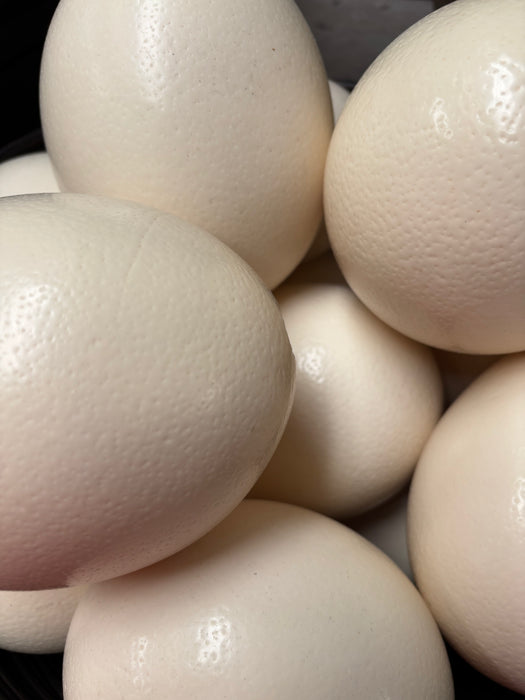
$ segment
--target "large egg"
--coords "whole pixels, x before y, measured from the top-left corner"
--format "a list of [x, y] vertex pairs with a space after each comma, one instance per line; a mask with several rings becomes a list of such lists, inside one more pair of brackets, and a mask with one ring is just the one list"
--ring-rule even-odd
[[416, 469], [409, 497], [408, 520], [409, 553], [417, 584], [447, 639], [469, 663], [494, 680], [525, 695], [525, 410], [525, 352], [499, 360], [470, 385], [446, 412], [428, 442]]
[[442, 402], [442, 384], [431, 350], [401, 335], [380, 321], [363, 305], [345, 284], [283, 284], [276, 294], [297, 362], [296, 392], [290, 418], [276, 451], [251, 493], [257, 497], [280, 500], [310, 508], [339, 519], [358, 515], [386, 501], [407, 484], [424, 445], [441, 414]]
[[452, 679], [445, 649], [437, 626], [413, 585], [385, 555], [350, 529], [320, 515], [285, 504], [247, 500], [209, 534], [183, 552], [148, 569], [94, 586], [76, 609], [66, 644], [64, 663], [64, 698], [70, 700], [154, 698], [158, 700], [219, 698], [251, 700], [354, 700], [397, 698], [401, 700], [452, 700]]
[[218, 239], [168, 214], [134, 204], [82, 195], [56, 194], [0, 198], [0, 398], [0, 443], [3, 449], [0, 476], [0, 589], [20, 590], [57, 587], [104, 579], [153, 563], [189, 544], [228, 514], [247, 493], [274, 451], [289, 412], [295, 365], [278, 306], [252, 269]]
[[327, 161], [325, 185], [325, 218], [331, 245], [345, 277], [361, 300], [380, 318], [400, 332], [426, 344], [453, 351], [477, 354], [509, 353], [525, 349], [525, 134], [523, 118], [525, 111], [525, 3], [521, 0], [458, 0], [419, 21], [393, 42], [366, 72], [350, 96], [335, 129]]
[[140, 2], [124, 0], [61, 0], [51, 24], [43, 54], [41, 78], [41, 114], [46, 145], [58, 173], [62, 189], [129, 199], [173, 212], [217, 235], [251, 264], [269, 287], [274, 287], [288, 275], [306, 253], [321, 220], [323, 171], [333, 123], [327, 77], [317, 46], [304, 18], [292, 0], [144, 0]]

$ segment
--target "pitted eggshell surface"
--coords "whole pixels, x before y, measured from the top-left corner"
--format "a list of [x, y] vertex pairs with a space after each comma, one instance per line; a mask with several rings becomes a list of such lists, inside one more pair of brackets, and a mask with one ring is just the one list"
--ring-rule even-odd
[[44, 49], [40, 88], [42, 120], [46, 146], [58, 171], [62, 189], [125, 198], [170, 211], [218, 236], [250, 263], [270, 288], [281, 282], [300, 261], [312, 241], [321, 219], [323, 170], [333, 123], [327, 78], [317, 45], [293, 0], [178, 0], [114, 0], [109, 4], [104, 0], [62, 0], [51, 24]]
[[15, 590], [57, 587], [98, 580], [145, 566], [189, 544], [223, 518], [248, 492], [275, 448], [288, 414], [293, 386], [294, 362], [278, 306], [255, 274], [236, 254], [212, 236], [168, 214], [129, 203], [82, 195], [58, 194], [0, 198], [0, 338], [0, 443], [2, 447], [2, 470], [0, 474], [0, 588]]
[[79, 600], [86, 590], [87, 586], [75, 586], [68, 588], [33, 591], [0, 591], [0, 648], [18, 653], [43, 654], [63, 652], [67, 634], [72, 617]]
[[251, 492], [257, 497], [280, 500], [311, 508], [337, 518], [355, 516], [385, 501], [403, 488], [409, 479], [425, 443], [441, 414], [442, 386], [437, 366], [430, 350], [391, 329], [370, 313], [347, 286], [332, 284], [283, 284], [276, 294], [297, 363], [296, 391], [291, 415], [282, 438], [270, 462]]
[[325, 181], [325, 218], [330, 242], [345, 277], [361, 300], [381, 319], [404, 334], [430, 345], [458, 352], [489, 354], [506, 353], [525, 350], [525, 134], [523, 118], [525, 107], [525, 4], [520, 0], [458, 0], [419, 21], [393, 42], [370, 67], [351, 94], [335, 129], [327, 161]]
[[525, 352], [499, 360], [470, 385], [446, 412], [427, 444], [415, 472], [409, 499], [408, 520], [409, 550], [416, 581], [445, 635], [464, 658], [484, 674], [519, 693], [525, 693], [525, 600], [524, 593], [525, 567]]
[[439, 631], [416, 589], [389, 559], [357, 534], [328, 518], [290, 505], [246, 500], [209, 534], [179, 554], [140, 572], [95, 586], [77, 609], [67, 639], [64, 663], [64, 693], [66, 700], [90, 700], [94, 697], [137, 699], [148, 695], [158, 700], [224, 698], [302, 700], [356, 700], [385, 697], [407, 700], [452, 700], [452, 680], [445, 650]]

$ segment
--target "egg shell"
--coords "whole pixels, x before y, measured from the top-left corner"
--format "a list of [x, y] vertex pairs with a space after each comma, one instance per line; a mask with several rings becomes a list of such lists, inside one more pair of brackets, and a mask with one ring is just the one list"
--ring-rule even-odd
[[428, 442], [416, 469], [410, 492], [408, 512], [408, 539], [410, 556], [417, 584], [447, 639], [470, 664], [497, 682], [525, 695], [525, 598], [524, 593], [525, 567], [525, 352], [499, 360], [470, 385], [445, 413]]
[[346, 285], [282, 285], [276, 294], [296, 360], [297, 370], [295, 398], [289, 420], [281, 440], [269, 464], [251, 492], [256, 497], [280, 500], [310, 508], [337, 518], [356, 516], [386, 501], [407, 484], [424, 445], [441, 414], [442, 404], [442, 387], [439, 373], [430, 349], [402, 336], [384, 324], [370, 313]]
[[391, 561], [369, 543], [349, 529], [322, 516], [290, 505], [246, 500], [212, 532], [181, 553], [150, 568], [94, 587], [78, 607], [68, 635], [64, 660], [64, 700], [141, 698], [148, 694], [158, 700], [176, 697], [197, 699], [218, 698], [305, 700], [362, 700], [366, 698], [402, 698], [406, 700], [445, 700], [453, 698], [452, 678], [443, 642], [434, 621], [415, 588]]
[[99, 580], [151, 564], [189, 544], [228, 514], [247, 493], [274, 451], [286, 421], [293, 393], [294, 360], [278, 306], [252, 269], [218, 239], [173, 216], [135, 204], [82, 195], [58, 194], [0, 198], [0, 339], [0, 443], [3, 449], [0, 491], [0, 589], [12, 590], [53, 588]]
[[292, 0], [175, 0], [114, 0], [109, 7], [106, 0], [61, 0], [51, 24], [43, 52], [40, 88], [40, 102], [45, 143], [58, 173], [61, 189], [124, 198], [170, 211], [218, 236], [251, 264], [269, 287], [274, 287], [288, 275], [305, 254], [321, 221], [323, 170], [333, 122], [327, 77], [318, 48], [305, 20]]
[[18, 653], [40, 654], [59, 653], [63, 652], [67, 634], [74, 611], [81, 597], [87, 591], [87, 586], [73, 586], [75, 587], [36, 591], [0, 591], [0, 648]]
[[0, 163], [0, 197], [33, 193], [48, 193], [59, 192], [60, 189], [56, 179], [52, 164], [46, 152], [39, 152], [17, 157]]
[[325, 218], [331, 246], [345, 277], [360, 299], [381, 319], [404, 334], [426, 344], [452, 351], [474, 354], [508, 353], [525, 350], [525, 135], [523, 119], [525, 108], [525, 4], [520, 0], [458, 0], [420, 20], [393, 42], [366, 72], [350, 96], [335, 129], [327, 161], [325, 179]]

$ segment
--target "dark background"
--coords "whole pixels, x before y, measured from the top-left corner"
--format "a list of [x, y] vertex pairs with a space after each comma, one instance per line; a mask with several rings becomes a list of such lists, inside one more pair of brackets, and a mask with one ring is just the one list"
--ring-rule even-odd
[[39, 129], [38, 84], [40, 58], [45, 37], [50, 20], [57, 4], [57, 0], [37, 0], [15, 3], [0, 0], [0, 61], [1, 119], [0, 160], [34, 149], [39, 137], [35, 131]]
[[[38, 85], [40, 58], [45, 37], [57, 0], [34, 0], [13, 5], [11, 1], [0, 0], [0, 81], [2, 113], [0, 140], [0, 161], [42, 148], [38, 104]], [[10, 653], [0, 650], [0, 700], [58, 700], [62, 698], [61, 683], [61, 655], [36, 656]], [[509, 700], [523, 697], [491, 682], [475, 671], [448, 647], [455, 683], [457, 700]], [[435, 0], [435, 8], [448, 4], [449, 0]]]

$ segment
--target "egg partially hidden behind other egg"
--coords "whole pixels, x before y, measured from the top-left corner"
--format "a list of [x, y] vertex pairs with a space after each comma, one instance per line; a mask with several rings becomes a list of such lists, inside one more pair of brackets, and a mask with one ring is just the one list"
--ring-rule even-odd
[[407, 484], [425, 443], [441, 415], [442, 401], [442, 384], [431, 350], [403, 336], [384, 324], [363, 305], [345, 284], [284, 284], [279, 287], [276, 294], [297, 363], [296, 391], [289, 421], [273, 456], [251, 493], [255, 497], [279, 500], [303, 506], [338, 519], [349, 519], [375, 507], [389, 499]]
[[58, 172], [61, 189], [128, 199], [174, 213], [217, 236], [245, 258], [271, 289], [281, 282], [303, 258], [321, 221], [323, 171], [333, 123], [327, 76], [315, 41], [294, 0], [145, 0], [138, 2], [95, 0], [61, 0], [49, 29], [43, 53], [40, 87], [42, 122], [46, 146]]
[[81, 597], [87, 591], [87, 586], [74, 586], [67, 588], [31, 591], [0, 591], [0, 648], [18, 653], [39, 654], [59, 653], [63, 652], [69, 626], [75, 609]]
[[409, 700], [451, 700], [453, 696], [452, 678], [444, 644], [435, 623], [414, 586], [384, 554], [351, 530], [321, 515], [285, 504], [246, 500], [214, 530], [186, 550], [148, 569], [94, 586], [77, 609], [67, 638], [64, 662], [64, 696], [66, 700], [90, 700], [95, 697], [108, 698], [171, 700], [175, 697], [202, 700], [213, 698], [272, 700], [356, 700], [390, 698]]

